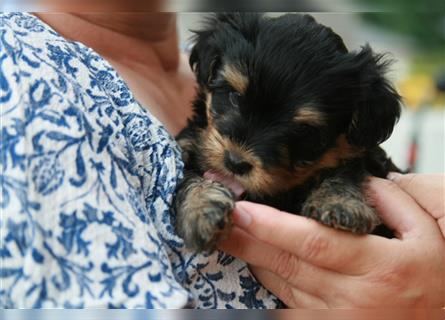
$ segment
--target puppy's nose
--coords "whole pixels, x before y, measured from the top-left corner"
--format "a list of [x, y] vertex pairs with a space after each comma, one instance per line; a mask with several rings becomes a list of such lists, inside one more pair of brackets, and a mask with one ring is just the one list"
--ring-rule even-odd
[[239, 154], [233, 153], [234, 152], [225, 151], [224, 156], [224, 163], [227, 168], [234, 173], [240, 175], [247, 174], [253, 167], [250, 163], [244, 160]]

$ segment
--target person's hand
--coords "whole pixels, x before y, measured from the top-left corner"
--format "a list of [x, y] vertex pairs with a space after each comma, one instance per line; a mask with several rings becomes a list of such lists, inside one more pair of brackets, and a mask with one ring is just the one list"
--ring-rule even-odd
[[228, 239], [221, 243], [221, 249], [249, 263], [252, 272], [261, 283], [290, 307], [326, 308], [325, 307], [442, 307], [445, 303], [445, 238], [441, 233], [438, 222], [443, 226], [443, 176], [427, 178], [405, 178], [397, 176], [394, 181], [372, 178], [369, 184], [370, 198], [374, 201], [376, 208], [386, 225], [396, 232], [398, 238], [388, 239], [373, 235], [361, 236], [329, 228], [307, 218], [287, 213], [262, 205], [245, 202], [238, 202], [233, 217], [235, 225]]
[[445, 239], [445, 174], [408, 174], [390, 173], [389, 178], [402, 189], [407, 193], [428, 213], [436, 220]]

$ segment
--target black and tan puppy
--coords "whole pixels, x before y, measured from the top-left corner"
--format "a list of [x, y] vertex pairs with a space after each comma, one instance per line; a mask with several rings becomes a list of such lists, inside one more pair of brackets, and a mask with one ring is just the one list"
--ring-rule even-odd
[[190, 57], [190, 63], [196, 75], [199, 86], [199, 93], [194, 103], [195, 113], [188, 126], [176, 137], [182, 149], [185, 163], [185, 177], [178, 189], [175, 201], [177, 230], [189, 248], [196, 250], [213, 250], [221, 234], [230, 229], [230, 216], [236, 199], [241, 196], [248, 200], [273, 206], [282, 210], [313, 218], [328, 226], [358, 233], [371, 233], [380, 222], [373, 208], [366, 201], [362, 187], [369, 176], [385, 177], [389, 170], [398, 170], [378, 145], [389, 137], [400, 114], [400, 97], [384, 76], [388, 64], [382, 55], [375, 54], [368, 45], [357, 52], [349, 52], [340, 37], [331, 29], [316, 22], [312, 16], [292, 14], [270, 19], [258, 14], [217, 14], [208, 19], [203, 29], [196, 32], [196, 41]]

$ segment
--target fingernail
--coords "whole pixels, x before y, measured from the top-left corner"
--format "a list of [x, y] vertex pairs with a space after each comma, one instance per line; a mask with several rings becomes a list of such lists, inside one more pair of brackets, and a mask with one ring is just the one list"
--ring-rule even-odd
[[392, 180], [390, 181], [394, 181], [398, 179], [402, 176], [400, 173], [394, 172], [389, 172], [388, 176], [387, 174], [387, 179]]
[[249, 212], [244, 208], [242, 203], [241, 202], [237, 202], [236, 204], [236, 208], [234, 212], [234, 217], [233, 215], [234, 220], [233, 222], [240, 227], [245, 228], [249, 226], [251, 224], [252, 218]]

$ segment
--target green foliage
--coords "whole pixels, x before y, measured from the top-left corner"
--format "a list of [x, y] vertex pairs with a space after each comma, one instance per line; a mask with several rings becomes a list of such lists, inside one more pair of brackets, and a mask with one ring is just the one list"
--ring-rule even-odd
[[393, 1], [383, 0], [357, 0], [360, 2], [372, 8], [382, 9], [382, 12], [365, 12], [361, 14], [365, 20], [378, 26], [401, 34], [413, 40], [415, 45], [422, 51], [439, 50], [445, 50], [445, 3], [441, 0], [397, 0]]

